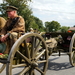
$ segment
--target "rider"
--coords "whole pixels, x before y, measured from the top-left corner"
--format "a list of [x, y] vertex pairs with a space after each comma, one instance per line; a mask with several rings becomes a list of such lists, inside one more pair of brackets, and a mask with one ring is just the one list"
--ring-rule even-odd
[[[8, 6], [6, 11], [8, 16], [8, 20], [7, 21], [1, 32], [1, 42], [6, 44], [6, 49], [2, 54], [1, 58], [5, 58], [4, 54], [5, 56], [5, 54], [9, 54], [11, 47], [16, 40], [17, 40], [18, 34], [19, 33], [24, 33], [25, 31], [25, 22], [22, 16], [19, 16], [17, 13], [18, 8], [17, 8], [13, 6]], [[12, 35], [14, 38], [14, 39], [11, 37]], [[11, 41], [11, 39], [12, 39], [12, 40]]]

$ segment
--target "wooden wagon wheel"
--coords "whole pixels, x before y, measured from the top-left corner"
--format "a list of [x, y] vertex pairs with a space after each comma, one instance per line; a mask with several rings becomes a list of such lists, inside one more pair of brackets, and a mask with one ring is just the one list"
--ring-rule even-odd
[[40, 35], [42, 35], [46, 34], [46, 32], [41, 32]]
[[44, 39], [45, 41], [46, 39], [46, 35], [45, 37], [46, 32], [41, 32], [40, 34]]
[[75, 34], [73, 34], [70, 45], [69, 50], [70, 53], [69, 58], [70, 62], [72, 66], [75, 66]]
[[6, 65], [7, 64], [1, 64], [0, 71], [0, 73], [5, 69]]
[[[39, 34], [35, 33], [26, 33], [26, 34], [22, 36], [17, 40], [13, 46], [9, 55], [8, 61], [9, 61], [11, 62], [7, 64], [6, 69], [6, 74], [9, 75], [13, 75], [13, 70], [16, 70], [17, 72], [16, 68], [19, 67], [21, 71], [15, 75], [38, 75], [36, 74], [41, 75], [45, 75], [46, 73], [48, 62], [48, 51], [44, 40]], [[20, 63], [16, 65], [13, 65], [12, 63], [14, 59], [16, 53], [18, 53], [18, 55], [21, 59]], [[42, 55], [44, 58], [41, 60]]]

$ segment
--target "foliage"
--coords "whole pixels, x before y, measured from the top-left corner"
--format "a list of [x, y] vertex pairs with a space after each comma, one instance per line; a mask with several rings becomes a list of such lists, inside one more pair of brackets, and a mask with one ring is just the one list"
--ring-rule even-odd
[[27, 3], [32, 1], [30, 0], [3, 0], [3, 2], [4, 3], [0, 4], [0, 12], [1, 12], [0, 16], [1, 16], [7, 19], [7, 17], [6, 10], [8, 5], [9, 7], [9, 5], [17, 7], [19, 10], [18, 9], [18, 14], [22, 16], [25, 20], [26, 25], [25, 26], [27, 31], [29, 24], [30, 26], [30, 19], [32, 12]]
[[70, 27], [62, 26], [61, 28], [61, 32], [67, 32]]
[[44, 28], [42, 20], [38, 19], [40, 18], [34, 17], [33, 17], [38, 27], [37, 29], [40, 31], [43, 31], [44, 29]]
[[61, 26], [60, 23], [59, 23], [56, 21], [53, 21], [49, 22], [45, 22], [46, 30], [48, 32], [54, 32], [60, 29]]
[[24, 9], [27, 7], [27, 2], [32, 0], [3, 0], [3, 2], [4, 3], [0, 4], [0, 11], [2, 16], [7, 16], [5, 15], [6, 13], [5, 14], [7, 6], [9, 6], [9, 5], [17, 7], [19, 9], [18, 12], [18, 13], [22, 14], [21, 13], [23, 10]]
[[73, 26], [74, 28], [75, 26], [75, 25]]
[[32, 16], [32, 12], [33, 13], [31, 9], [28, 4], [28, 3], [32, 1], [30, 0], [3, 0], [3, 2], [4, 3], [0, 4], [0, 12], [1, 12], [0, 16], [4, 17], [6, 20], [7, 18], [6, 10], [8, 5], [9, 7], [9, 5], [17, 7], [19, 10], [18, 9], [18, 14], [22, 16], [25, 20], [25, 29], [27, 32], [30, 27], [31, 27], [35, 29], [35, 28], [39, 30], [39, 31], [43, 31], [44, 29], [42, 21], [38, 18], [34, 16]]
[[38, 18], [32, 15], [31, 18], [30, 27], [29, 25], [28, 31], [30, 28], [37, 29], [39, 31], [44, 31], [44, 29], [42, 21]]

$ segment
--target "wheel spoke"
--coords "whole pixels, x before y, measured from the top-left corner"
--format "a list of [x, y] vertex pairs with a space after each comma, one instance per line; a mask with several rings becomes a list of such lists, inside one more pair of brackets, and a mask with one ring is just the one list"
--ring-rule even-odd
[[12, 65], [12, 70], [13, 68], [24, 67], [28, 65], [24, 64], [18, 64], [16, 65]]
[[44, 72], [37, 67], [34, 68], [42, 74], [44, 74]]
[[40, 60], [42, 61], [37, 61], [37, 63], [44, 63], [48, 61], [46, 60]]
[[75, 47], [71, 48], [75, 50]]
[[31, 61], [26, 57], [19, 51], [16, 52], [21, 55], [24, 59], [26, 61], [30, 64], [31, 64]]
[[45, 50], [41, 51], [35, 59], [37, 60], [44, 54]]
[[35, 58], [34, 57], [33, 54], [34, 56], [35, 44], [35, 37], [32, 37], [32, 42], [31, 53], [31, 58]]
[[34, 56], [36, 56], [37, 52], [41, 50], [40, 47], [41, 42], [39, 42], [36, 47], [34, 53], [35, 53]]
[[[26, 33], [26, 34], [20, 37], [13, 46], [11, 50], [11, 52], [9, 58], [10, 63], [7, 64], [6, 71], [7, 73], [5, 74], [10, 75], [18, 75], [16, 74], [21, 75], [36, 75], [37, 72], [41, 74], [39, 75], [45, 75], [47, 69], [48, 63], [48, 52], [46, 44], [44, 40], [39, 34], [35, 33]], [[19, 72], [17, 71], [15, 73], [13, 68], [15, 68], [15, 70], [17, 70], [19, 69]], [[40, 58], [43, 57], [43, 59]]]
[[3, 71], [6, 65], [7, 64], [3, 64], [1, 68], [0, 69], [0, 73]]
[[34, 69], [31, 68], [30, 73], [29, 71], [29, 75], [35, 75], [35, 73]]
[[19, 75], [22, 75], [29, 71], [31, 67], [29, 66], [27, 67], [25, 67]]
[[28, 58], [30, 58], [29, 50], [27, 44], [25, 40], [24, 41], [24, 47], [26, 51], [25, 52], [27, 53], [25, 53]]

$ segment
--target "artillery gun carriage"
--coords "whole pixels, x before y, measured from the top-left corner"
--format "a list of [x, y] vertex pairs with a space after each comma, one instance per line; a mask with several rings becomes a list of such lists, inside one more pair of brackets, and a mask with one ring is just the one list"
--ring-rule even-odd
[[1, 63], [3, 64], [0, 69], [0, 74], [4, 69], [6, 66], [6, 75], [14, 75], [13, 70], [19, 68], [22, 70], [18, 73], [14, 73], [17, 75], [37, 75], [36, 73], [37, 71], [39, 75], [46, 75], [46, 72], [48, 64], [48, 60], [49, 56], [50, 56], [54, 53], [58, 53], [59, 57], [61, 54], [61, 52], [66, 53], [68, 56], [69, 54], [69, 59], [72, 66], [75, 66], [75, 46], [74, 48], [75, 44], [75, 34], [73, 33], [40, 33], [42, 34], [34, 33], [26, 33], [20, 37], [19, 38], [14, 44], [12, 47], [7, 60], [5, 60], [9, 62], [5, 63]]

